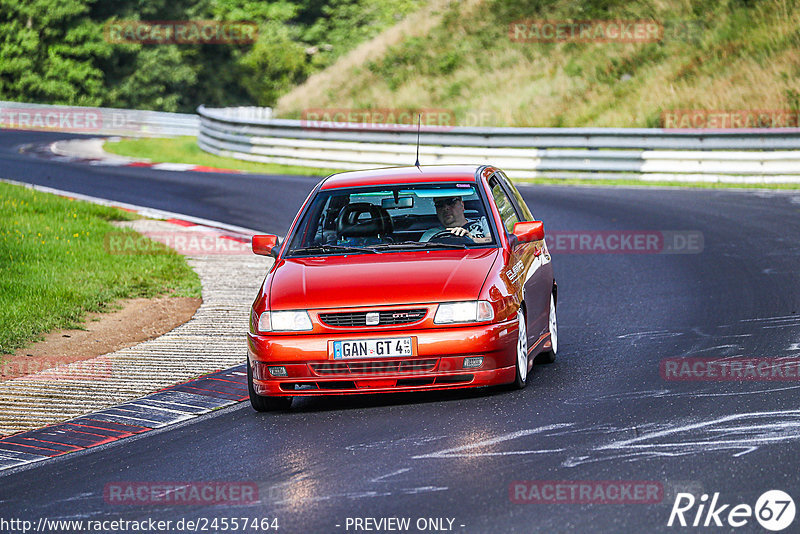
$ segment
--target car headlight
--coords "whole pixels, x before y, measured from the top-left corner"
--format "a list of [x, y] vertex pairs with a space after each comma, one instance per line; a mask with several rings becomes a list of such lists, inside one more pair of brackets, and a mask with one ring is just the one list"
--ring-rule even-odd
[[311, 321], [307, 311], [303, 310], [297, 310], [293, 311], [273, 311], [275, 312], [265, 311], [259, 316], [258, 327], [259, 332], [282, 331], [309, 331], [313, 329]]
[[481, 322], [492, 320], [494, 316], [493, 309], [490, 303], [486, 301], [468, 301], [464, 302], [443, 303], [439, 305], [434, 318], [434, 324], [440, 324]]

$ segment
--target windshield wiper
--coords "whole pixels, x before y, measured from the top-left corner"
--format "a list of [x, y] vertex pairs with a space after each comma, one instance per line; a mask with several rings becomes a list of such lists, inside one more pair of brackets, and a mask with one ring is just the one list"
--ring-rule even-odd
[[432, 241], [425, 242], [411, 241], [405, 241], [398, 243], [388, 243], [376, 245], [376, 248], [451, 248], [459, 248], [466, 249], [467, 245], [463, 243], [448, 243]]
[[341, 251], [346, 252], [364, 252], [378, 254], [379, 252], [373, 248], [353, 246], [343, 245], [335, 245], [325, 244], [323, 245], [319, 245], [308, 247], [291, 250], [290, 254], [304, 253]]

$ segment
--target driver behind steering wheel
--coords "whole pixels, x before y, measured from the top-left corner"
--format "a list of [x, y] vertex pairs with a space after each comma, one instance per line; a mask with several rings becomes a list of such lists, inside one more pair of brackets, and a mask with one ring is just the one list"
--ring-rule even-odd
[[449, 231], [452, 235], [460, 237], [468, 237], [477, 243], [485, 242], [490, 240], [490, 231], [485, 217], [470, 220], [466, 218], [463, 200], [459, 195], [450, 197], [438, 197], [433, 200], [441, 226], [429, 229], [420, 237], [420, 242], [427, 242], [438, 233]]

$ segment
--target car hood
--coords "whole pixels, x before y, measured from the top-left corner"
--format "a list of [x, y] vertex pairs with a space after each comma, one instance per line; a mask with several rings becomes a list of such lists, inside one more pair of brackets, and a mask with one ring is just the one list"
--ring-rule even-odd
[[499, 249], [454, 249], [358, 255], [282, 259], [272, 272], [270, 287], [269, 304], [271, 309], [308, 309], [426, 303], [477, 299], [489, 271], [499, 253]]

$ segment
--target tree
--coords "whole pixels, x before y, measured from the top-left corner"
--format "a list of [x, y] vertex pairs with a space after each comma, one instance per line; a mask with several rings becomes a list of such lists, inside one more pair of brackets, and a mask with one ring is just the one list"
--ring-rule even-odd
[[101, 102], [104, 91], [104, 73], [94, 65], [95, 58], [107, 57], [111, 51], [110, 46], [103, 41], [102, 27], [87, 16], [91, 0], [29, 0], [20, 4], [14, 0], [0, 0], [0, 99], [79, 105], [97, 105]]

